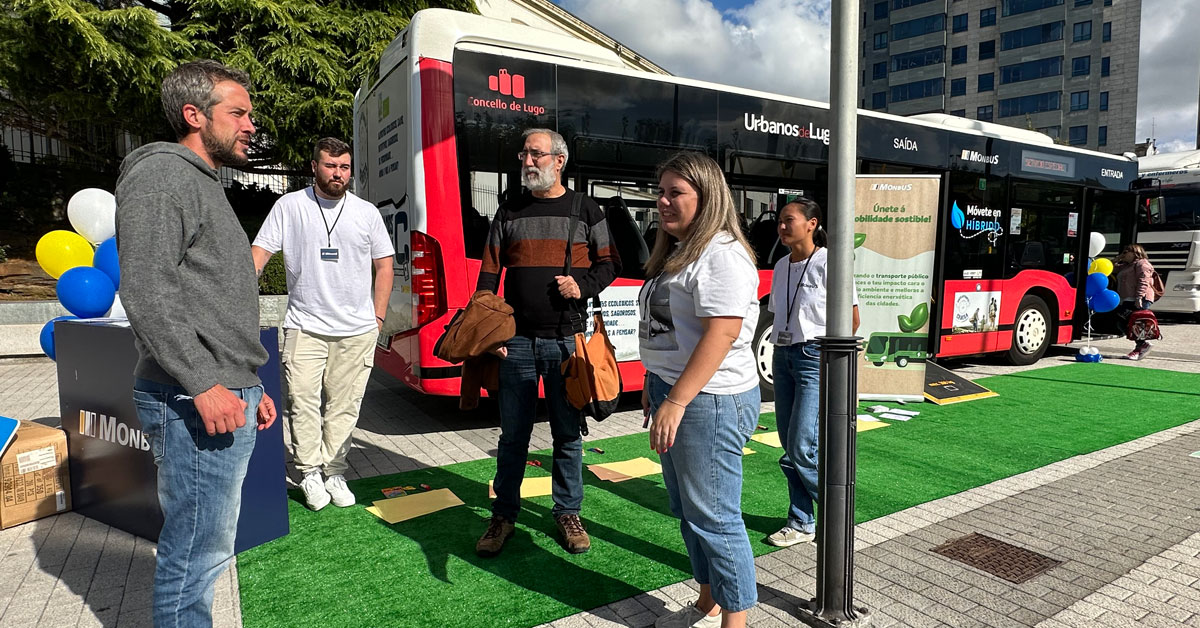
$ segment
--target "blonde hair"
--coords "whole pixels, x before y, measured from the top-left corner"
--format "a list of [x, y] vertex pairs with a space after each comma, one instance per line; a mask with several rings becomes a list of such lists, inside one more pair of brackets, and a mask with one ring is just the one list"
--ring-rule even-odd
[[672, 172], [683, 179], [696, 190], [698, 198], [697, 211], [688, 231], [687, 238], [680, 247], [674, 246], [678, 239], [659, 228], [653, 248], [645, 267], [647, 277], [664, 272], [672, 273], [677, 272], [698, 259], [710, 242], [722, 232], [726, 232], [744, 247], [753, 264], [757, 258], [740, 226], [740, 221], [733, 204], [732, 195], [718, 164], [711, 158], [701, 153], [679, 152], [658, 167], [657, 175], [660, 179], [667, 172]]

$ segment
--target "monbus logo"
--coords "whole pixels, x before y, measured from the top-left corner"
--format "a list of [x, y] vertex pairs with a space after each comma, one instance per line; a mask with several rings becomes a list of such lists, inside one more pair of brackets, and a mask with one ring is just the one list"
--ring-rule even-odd
[[876, 191], [876, 190], [883, 191], [910, 191], [914, 188], [912, 184], [908, 184], [900, 185], [884, 183], [873, 183], [871, 186], [871, 190]]
[[970, 162], [997, 165], [999, 162], [999, 155], [988, 155], [969, 149], [963, 149], [961, 153], [961, 159]]
[[79, 434], [144, 451], [149, 451], [150, 445], [144, 433], [138, 429], [131, 428], [124, 423], [118, 421], [115, 417], [88, 411], [81, 410], [79, 414]]

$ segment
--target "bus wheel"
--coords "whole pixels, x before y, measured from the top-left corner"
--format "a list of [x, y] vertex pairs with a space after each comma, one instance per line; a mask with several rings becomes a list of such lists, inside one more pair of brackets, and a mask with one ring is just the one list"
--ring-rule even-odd
[[760, 309], [760, 314], [756, 329], [752, 346], [754, 350], [756, 368], [760, 383], [760, 393], [762, 401], [774, 401], [773, 374], [773, 359], [774, 347], [771, 341], [771, 335], [773, 328], [773, 315], [764, 305]]
[[1050, 343], [1051, 326], [1048, 306], [1041, 298], [1033, 295], [1026, 295], [1021, 299], [1014, 325], [1011, 347], [1008, 352], [1008, 360], [1015, 365], [1027, 365], [1038, 361], [1045, 353]]
[[899, 357], [896, 361], [897, 365], [902, 368], [907, 366], [908, 364], [908, 359], [905, 357]]

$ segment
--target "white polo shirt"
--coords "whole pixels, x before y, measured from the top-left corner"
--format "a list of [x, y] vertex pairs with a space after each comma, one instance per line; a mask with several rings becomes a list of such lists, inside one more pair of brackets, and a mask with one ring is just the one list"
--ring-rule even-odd
[[[828, 249], [820, 246], [808, 259], [790, 263], [790, 255], [784, 256], [775, 264], [768, 308], [774, 314], [771, 340], [773, 344], [780, 344], [778, 334], [786, 329], [791, 335], [791, 344], [808, 342], [826, 334], [826, 305], [828, 262]], [[856, 288], [852, 287], [852, 304], [858, 306]]]
[[[379, 211], [371, 204], [348, 192], [338, 202], [317, 197], [311, 186], [282, 196], [277, 200], [252, 244], [273, 253], [283, 250], [289, 297], [283, 326], [329, 336], [349, 336], [362, 334], [377, 328], [372, 295], [372, 260], [393, 256], [395, 251]], [[323, 256], [322, 249], [336, 249], [336, 261], [328, 252]]]

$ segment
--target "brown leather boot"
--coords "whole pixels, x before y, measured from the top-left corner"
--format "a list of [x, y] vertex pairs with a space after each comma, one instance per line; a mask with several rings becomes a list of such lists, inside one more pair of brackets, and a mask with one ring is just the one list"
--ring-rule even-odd
[[515, 533], [515, 523], [495, 514], [491, 519], [487, 530], [476, 544], [476, 553], [482, 557], [492, 557], [499, 554], [507, 540]]
[[556, 521], [565, 549], [572, 554], [579, 554], [587, 552], [590, 548], [590, 539], [579, 516], [575, 514], [565, 514], [554, 517]]

